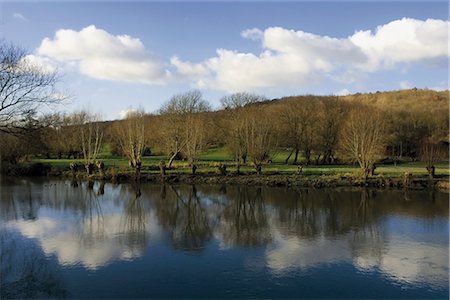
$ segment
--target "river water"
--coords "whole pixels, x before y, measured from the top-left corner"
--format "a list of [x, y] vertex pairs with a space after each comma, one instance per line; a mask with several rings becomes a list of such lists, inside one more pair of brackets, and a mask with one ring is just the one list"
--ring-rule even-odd
[[45, 179], [3, 179], [1, 187], [0, 216], [1, 262], [1, 298], [291, 298], [449, 298], [449, 200], [447, 192], [427, 191], [341, 189], [325, 190], [211, 185], [107, 184]]

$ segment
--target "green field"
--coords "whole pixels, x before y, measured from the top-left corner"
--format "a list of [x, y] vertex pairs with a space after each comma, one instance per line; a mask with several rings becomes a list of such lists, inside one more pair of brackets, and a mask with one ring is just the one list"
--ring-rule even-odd
[[[217, 166], [221, 163], [226, 163], [228, 166], [228, 171], [233, 172], [236, 168], [231, 156], [222, 148], [216, 148], [205, 151], [199, 158], [197, 173], [205, 173], [218, 172]], [[400, 177], [406, 172], [416, 175], [426, 175], [425, 163], [420, 162], [409, 162], [396, 165], [378, 165], [375, 174], [390, 177]], [[303, 166], [302, 175], [357, 175], [360, 171], [358, 166], [354, 165], [312, 165], [308, 166]], [[288, 155], [288, 151], [277, 151], [273, 156], [273, 163], [263, 165], [263, 173], [293, 174], [298, 171], [297, 165], [288, 165], [284, 164], [284, 160]], [[99, 157], [99, 158], [105, 165], [107, 169], [114, 169], [118, 171], [127, 172], [131, 170], [126, 159], [119, 157], [112, 157], [109, 152], [106, 146]], [[157, 173], [160, 160], [168, 161], [169, 157], [165, 156], [147, 156], [143, 158], [142, 171], [147, 172]], [[53, 168], [68, 170], [69, 166], [71, 162], [77, 162], [82, 163], [82, 159], [33, 159], [32, 162], [38, 162], [50, 164]], [[189, 162], [183, 161], [175, 161], [169, 173], [186, 173], [190, 172]], [[449, 175], [449, 166], [448, 162], [443, 162], [436, 165], [436, 175]], [[255, 171], [250, 163], [245, 166], [241, 166], [241, 172], [248, 173], [254, 173]]]

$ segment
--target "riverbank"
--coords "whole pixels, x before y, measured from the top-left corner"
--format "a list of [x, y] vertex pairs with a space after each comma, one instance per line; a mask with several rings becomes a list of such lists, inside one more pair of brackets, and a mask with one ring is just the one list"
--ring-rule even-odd
[[[225, 176], [213, 171], [200, 172], [194, 175], [178, 170], [172, 170], [163, 176], [155, 170], [142, 171], [139, 182], [156, 182], [202, 184], [230, 184], [234, 185], [304, 187], [322, 188], [345, 187], [407, 188], [416, 189], [424, 189], [435, 188], [441, 190], [450, 191], [449, 175], [439, 174], [434, 178], [430, 178], [425, 174], [413, 173], [414, 169], [402, 166], [396, 174], [390, 174], [378, 173], [363, 180], [356, 172], [322, 174], [310, 171], [285, 173], [269, 171], [259, 175], [253, 172], [245, 172], [241, 174], [234, 172], [228, 172]], [[3, 170], [8, 176], [43, 176], [85, 180], [101, 180], [115, 182], [130, 182], [135, 181], [133, 172], [129, 170], [119, 170], [112, 168], [108, 169], [102, 174], [97, 172], [89, 176], [83, 171], [73, 172], [67, 169], [55, 168], [48, 164], [36, 163]]]

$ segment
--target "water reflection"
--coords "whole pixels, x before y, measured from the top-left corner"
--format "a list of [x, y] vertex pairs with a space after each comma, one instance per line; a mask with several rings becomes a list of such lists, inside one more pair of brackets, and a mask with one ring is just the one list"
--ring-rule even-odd
[[61, 275], [55, 263], [47, 259], [41, 249], [34, 244], [22, 239], [18, 239], [11, 233], [1, 230], [0, 235], [0, 271], [1, 282], [0, 295], [1, 299], [14, 299], [18, 298], [22, 299], [39, 298], [64, 298], [68, 295], [63, 282], [61, 279]]
[[[89, 270], [97, 270], [111, 263], [144, 257], [153, 244], [163, 242], [179, 253], [199, 253], [217, 243], [222, 254], [231, 248], [262, 249], [261, 258], [271, 274], [280, 277], [320, 267], [343, 264], [352, 266], [358, 272], [369, 274], [380, 273], [387, 279], [402, 284], [427, 285], [433, 288], [448, 289], [448, 194], [431, 191], [378, 191], [363, 189], [353, 191], [269, 188], [236, 186], [142, 185], [114, 185], [102, 182], [44, 181], [21, 180], [3, 184], [0, 201], [2, 244], [2, 290], [9, 290], [30, 272], [52, 284], [52, 294], [64, 297], [64, 284], [58, 281], [57, 269], [49, 258], [54, 257], [59, 264], [66, 267], [80, 265]], [[23, 255], [34, 262], [18, 265], [9, 262], [19, 261]], [[16, 242], [21, 251], [11, 250]], [[35, 253], [25, 253], [25, 248]], [[23, 243], [33, 244], [26, 248]], [[28, 294], [17, 294], [26, 298]], [[10, 258], [13, 252], [16, 258]]]
[[241, 187], [227, 189], [226, 196], [227, 200], [224, 204], [221, 211], [219, 211], [219, 217], [221, 221], [219, 232], [222, 244], [227, 247], [238, 246], [250, 247], [253, 246], [263, 246], [269, 244], [272, 240], [270, 228], [268, 221], [267, 212], [262, 195], [262, 189], [259, 187], [255, 188]]
[[8, 217], [2, 219], [5, 228], [18, 230], [25, 237], [37, 240], [46, 255], [55, 254], [61, 265], [75, 265], [80, 264], [89, 269], [96, 269], [116, 260], [127, 260], [141, 256], [148, 244], [150, 234], [150, 208], [134, 189], [126, 185], [118, 186], [107, 185], [103, 183], [86, 183], [60, 182], [56, 181], [43, 184], [30, 184], [26, 181], [25, 186], [30, 185], [32, 192], [26, 195], [36, 195], [36, 201], [32, 198], [31, 203], [39, 203], [37, 216], [32, 222], [28, 218], [20, 217], [24, 211], [29, 211], [30, 200], [23, 196], [21, 183], [4, 189], [2, 194], [6, 193], [11, 195], [1, 200], [1, 209]]
[[199, 197], [196, 186], [171, 186], [161, 185], [160, 197], [156, 198], [154, 202], [155, 206], [155, 212], [159, 222], [168, 233], [172, 244], [176, 248], [191, 251], [198, 251], [205, 247], [206, 242], [210, 240], [212, 235], [212, 229], [207, 216], [206, 207]]

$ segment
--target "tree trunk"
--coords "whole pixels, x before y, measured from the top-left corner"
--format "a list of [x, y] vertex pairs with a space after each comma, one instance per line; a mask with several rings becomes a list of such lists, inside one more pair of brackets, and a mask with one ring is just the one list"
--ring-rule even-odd
[[363, 176], [364, 183], [366, 183], [369, 175], [371, 171], [371, 168], [362, 168]]
[[140, 179], [141, 169], [141, 162], [137, 162], [134, 166], [134, 178], [135, 180], [139, 180]]
[[225, 176], [227, 173], [227, 165], [222, 163], [218, 166], [218, 167], [220, 175]]
[[191, 165], [192, 173], [192, 175], [195, 175], [197, 167], [193, 162]]
[[294, 151], [294, 148], [293, 148], [286, 159], [285, 160], [285, 164], [287, 165], [289, 160], [292, 155]]
[[429, 166], [426, 167], [429, 177], [431, 178], [434, 178], [435, 176], [435, 166], [433, 165]]
[[94, 165], [93, 163], [89, 163], [85, 165], [86, 170], [88, 175], [92, 175], [94, 169]]
[[255, 168], [257, 175], [261, 175], [262, 171], [262, 167], [261, 163], [255, 163]]
[[164, 161], [162, 160], [161, 160], [159, 165], [160, 169], [160, 172], [162, 176], [165, 176], [166, 174], [166, 165]]
[[298, 155], [300, 150], [298, 149], [300, 148], [295, 148], [295, 151], [294, 162], [292, 163], [297, 164], [298, 160]]
[[176, 151], [171, 157], [168, 163], [168, 168], [171, 168], [172, 164], [174, 160], [180, 152], [181, 151]]
[[375, 175], [375, 171], [376, 167], [375, 163], [373, 163], [370, 168], [370, 175], [373, 176]]
[[306, 149], [304, 150], [304, 154], [306, 161], [306, 165], [309, 165], [311, 162], [311, 158], [310, 160], [311, 155], [311, 151], [310, 149]]
[[316, 159], [316, 165], [319, 165], [319, 161], [320, 161], [321, 154], [319, 154]]

